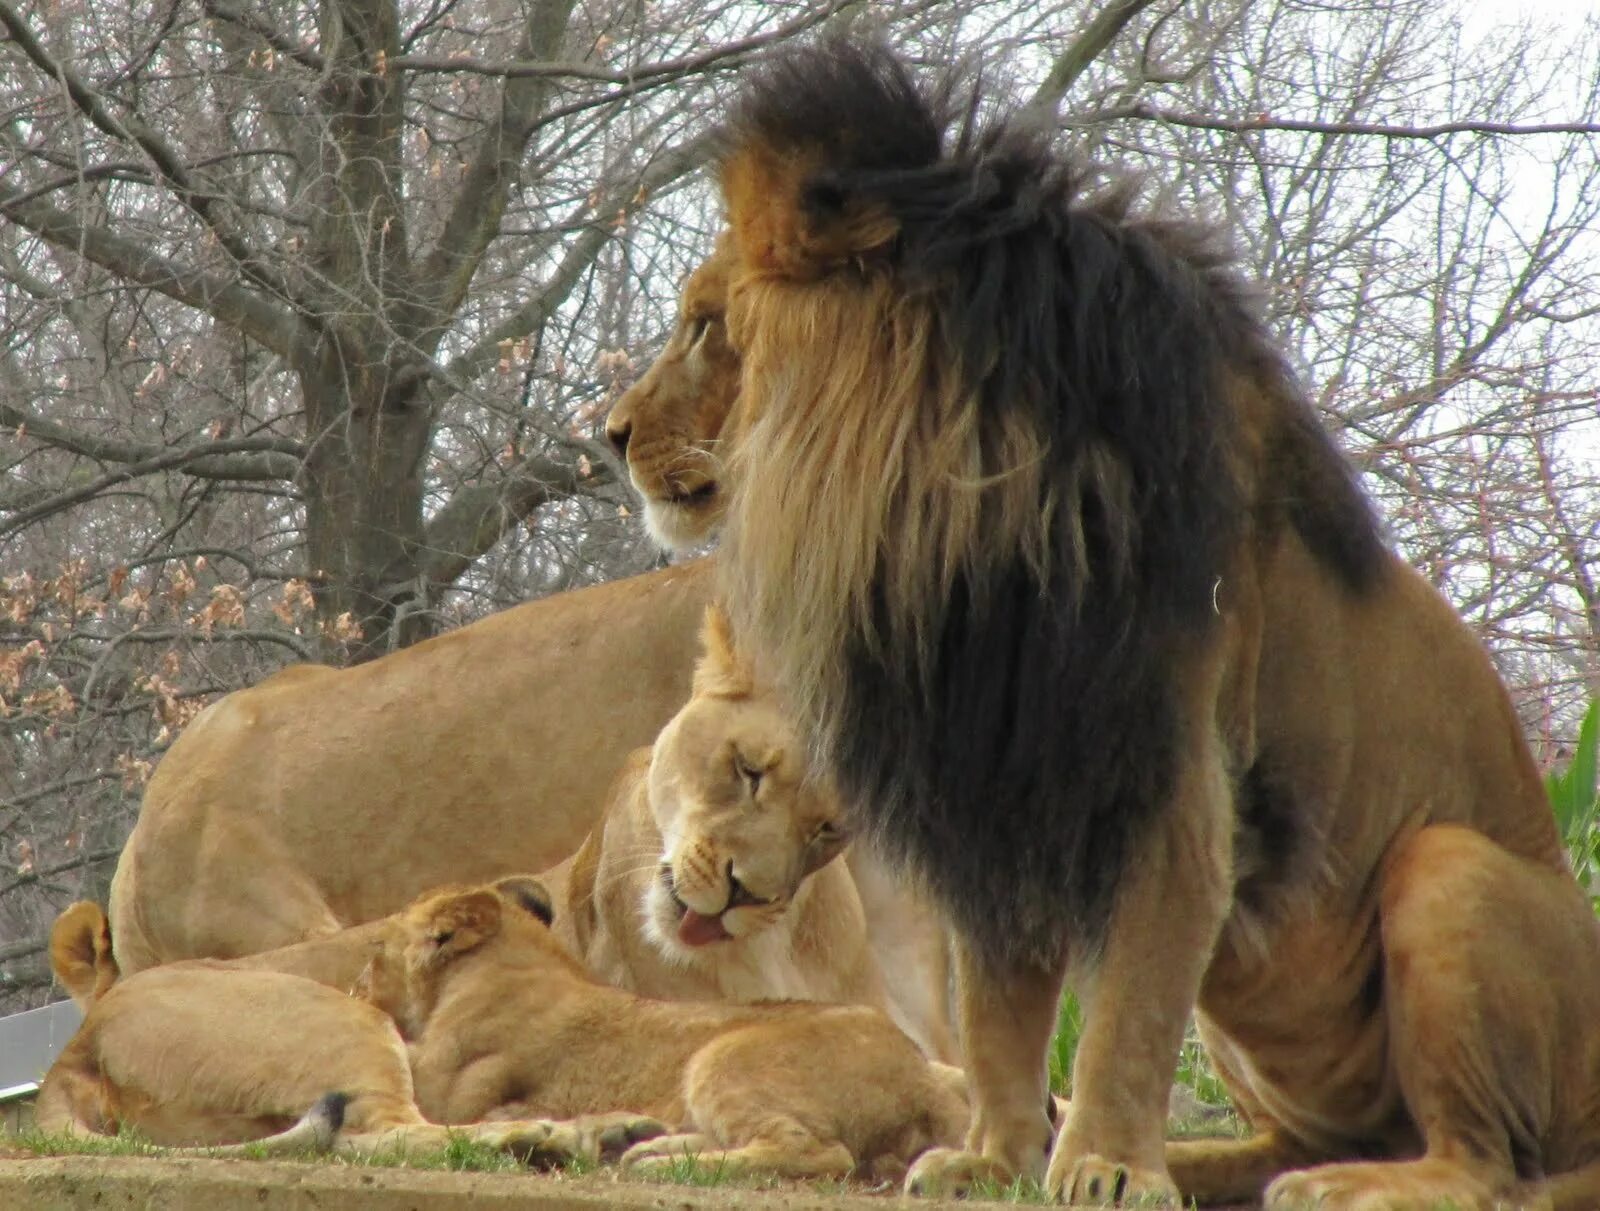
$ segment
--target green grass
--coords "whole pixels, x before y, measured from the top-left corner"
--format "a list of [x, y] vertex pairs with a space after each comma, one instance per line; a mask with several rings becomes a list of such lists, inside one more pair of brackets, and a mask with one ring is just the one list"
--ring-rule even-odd
[[[319, 1152], [309, 1149], [302, 1153], [279, 1154], [269, 1159], [324, 1162], [356, 1167], [395, 1168], [473, 1172], [525, 1172], [527, 1167], [506, 1152], [456, 1134], [443, 1150], [396, 1149], [364, 1156]], [[135, 1131], [126, 1128], [114, 1136], [82, 1136], [47, 1133], [30, 1128], [9, 1138], [18, 1146], [42, 1156], [75, 1155], [117, 1157], [157, 1157], [170, 1154], [171, 1149], [153, 1143]], [[563, 1170], [577, 1175], [593, 1171], [595, 1166], [576, 1162]], [[244, 1155], [251, 1159], [268, 1159], [264, 1151], [244, 1145]], [[204, 1156], [205, 1149], [186, 1150]]]
[[1573, 871], [1600, 913], [1600, 700], [1590, 704], [1581, 722], [1577, 745], [1565, 769], [1547, 776], [1546, 787], [1553, 812], [1570, 856]]

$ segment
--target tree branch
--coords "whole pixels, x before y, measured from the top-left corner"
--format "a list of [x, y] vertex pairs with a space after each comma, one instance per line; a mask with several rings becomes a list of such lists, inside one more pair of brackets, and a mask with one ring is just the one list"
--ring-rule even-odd
[[[0, 403], [0, 428], [9, 428], [53, 447], [102, 461], [128, 464], [141, 463], [168, 454], [170, 447], [147, 443], [121, 441], [78, 433], [59, 424], [11, 405]], [[184, 467], [185, 472], [198, 478], [249, 481], [293, 479], [298, 473], [305, 454], [304, 446], [292, 439], [263, 435], [250, 439], [261, 443], [256, 454], [244, 456], [219, 453], [208, 457], [200, 447], [191, 446], [195, 461]]]
[[155, 472], [182, 467], [188, 463], [227, 454], [273, 452], [281, 439], [270, 435], [208, 442], [170, 450], [124, 466], [81, 486], [61, 492], [39, 503], [17, 510], [11, 517], [0, 523], [0, 539], [6, 538], [42, 518], [91, 498], [111, 487]]
[[1115, 0], [1099, 10], [1077, 37], [1054, 62], [1045, 80], [1025, 107], [1027, 111], [1056, 114], [1062, 99], [1093, 62], [1111, 45], [1126, 26], [1140, 13], [1153, 4], [1155, 0]]
[[[401, 371], [398, 381], [403, 384], [407, 372], [417, 377], [432, 370], [436, 378], [458, 387], [470, 382], [499, 361], [501, 343], [528, 335], [549, 320], [615, 233], [612, 222], [597, 219], [577, 236], [551, 277], [519, 308], [494, 327], [486, 336], [445, 366], [421, 366]], [[711, 153], [714, 138], [709, 133], [657, 156], [639, 177], [612, 191], [595, 209], [596, 215], [613, 216], [632, 212], [643, 205], [648, 197], [707, 161]]]
[[616, 481], [609, 464], [593, 459], [587, 475], [575, 464], [557, 462], [541, 455], [526, 458], [509, 471], [501, 481], [472, 484], [458, 491], [427, 527], [421, 571], [430, 584], [442, 588], [451, 586], [476, 560], [492, 548], [507, 531], [545, 504], [593, 491]]
[[23, 198], [13, 191], [0, 190], [0, 212], [36, 235], [107, 270], [206, 313], [240, 331], [288, 360], [300, 343], [310, 338], [298, 316], [258, 293], [243, 288], [230, 279], [169, 261], [146, 245], [117, 234], [105, 226], [84, 224], [43, 201]]
[[71, 859], [40, 870], [29, 872], [0, 887], [0, 898], [25, 886], [77, 869], [117, 858], [121, 852], [120, 847], [85, 853]]
[[239, 233], [227, 223], [217, 204], [225, 199], [211, 190], [202, 188], [190, 175], [179, 154], [158, 133], [135, 118], [120, 118], [109, 110], [101, 94], [84, 82], [69, 66], [51, 56], [7, 0], [0, 0], [0, 22], [23, 52], [46, 75], [61, 82], [76, 106], [96, 127], [112, 137], [142, 149], [162, 176], [174, 187], [180, 200], [200, 218], [246, 275], [278, 297], [291, 297], [286, 283], [269, 271]]
[[1342, 121], [1282, 119], [1263, 114], [1248, 118], [1233, 119], [1163, 108], [1143, 102], [1096, 111], [1070, 119], [1071, 125], [1089, 125], [1122, 120], [1149, 121], [1192, 128], [1225, 132], [1276, 131], [1429, 140], [1456, 134], [1502, 135], [1515, 137], [1554, 134], [1600, 134], [1600, 122], [1532, 123], [1528, 124], [1471, 120], [1422, 125], [1404, 125]]

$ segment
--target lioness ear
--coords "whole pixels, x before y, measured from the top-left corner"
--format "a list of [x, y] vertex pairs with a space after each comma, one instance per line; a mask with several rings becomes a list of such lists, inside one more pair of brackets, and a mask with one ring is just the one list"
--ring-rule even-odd
[[495, 888], [548, 926], [553, 922], [554, 910], [551, 896], [542, 883], [531, 876], [507, 876], [495, 882]]
[[719, 604], [714, 603], [707, 606], [701, 632], [702, 656], [695, 669], [692, 690], [695, 695], [741, 696], [753, 692], [753, 675], [748, 663], [739, 654], [727, 616]]
[[426, 921], [423, 937], [415, 944], [421, 949], [412, 962], [424, 965], [436, 965], [471, 951], [499, 933], [502, 920], [502, 903], [498, 895], [483, 890], [453, 896], [436, 907]]

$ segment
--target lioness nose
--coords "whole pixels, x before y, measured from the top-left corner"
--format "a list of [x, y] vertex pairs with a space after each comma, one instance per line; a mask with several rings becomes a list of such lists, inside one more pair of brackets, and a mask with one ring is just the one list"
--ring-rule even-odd
[[631, 423], [624, 418], [619, 422], [608, 421], [606, 428], [606, 437], [620, 458], [626, 457], [631, 431]]

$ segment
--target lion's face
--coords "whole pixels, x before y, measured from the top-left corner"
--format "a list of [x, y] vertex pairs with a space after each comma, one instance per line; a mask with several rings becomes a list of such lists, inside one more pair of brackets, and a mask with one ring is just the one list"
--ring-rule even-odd
[[658, 875], [645, 895], [646, 927], [667, 955], [725, 940], [747, 938], [780, 920], [807, 877], [833, 859], [846, 844], [835, 797], [807, 771], [803, 752], [788, 721], [771, 702], [757, 696], [698, 693], [657, 738], [649, 773], [648, 798], [663, 844]]
[[606, 420], [607, 437], [627, 463], [632, 484], [644, 502], [647, 528], [659, 544], [670, 549], [687, 549], [712, 537], [724, 510], [718, 442], [724, 422], [737, 395], [740, 362], [729, 341], [725, 318], [732, 251], [728, 241], [721, 241], [710, 258], [688, 277], [680, 303], [678, 325], [666, 346], [642, 378], [622, 396]]

